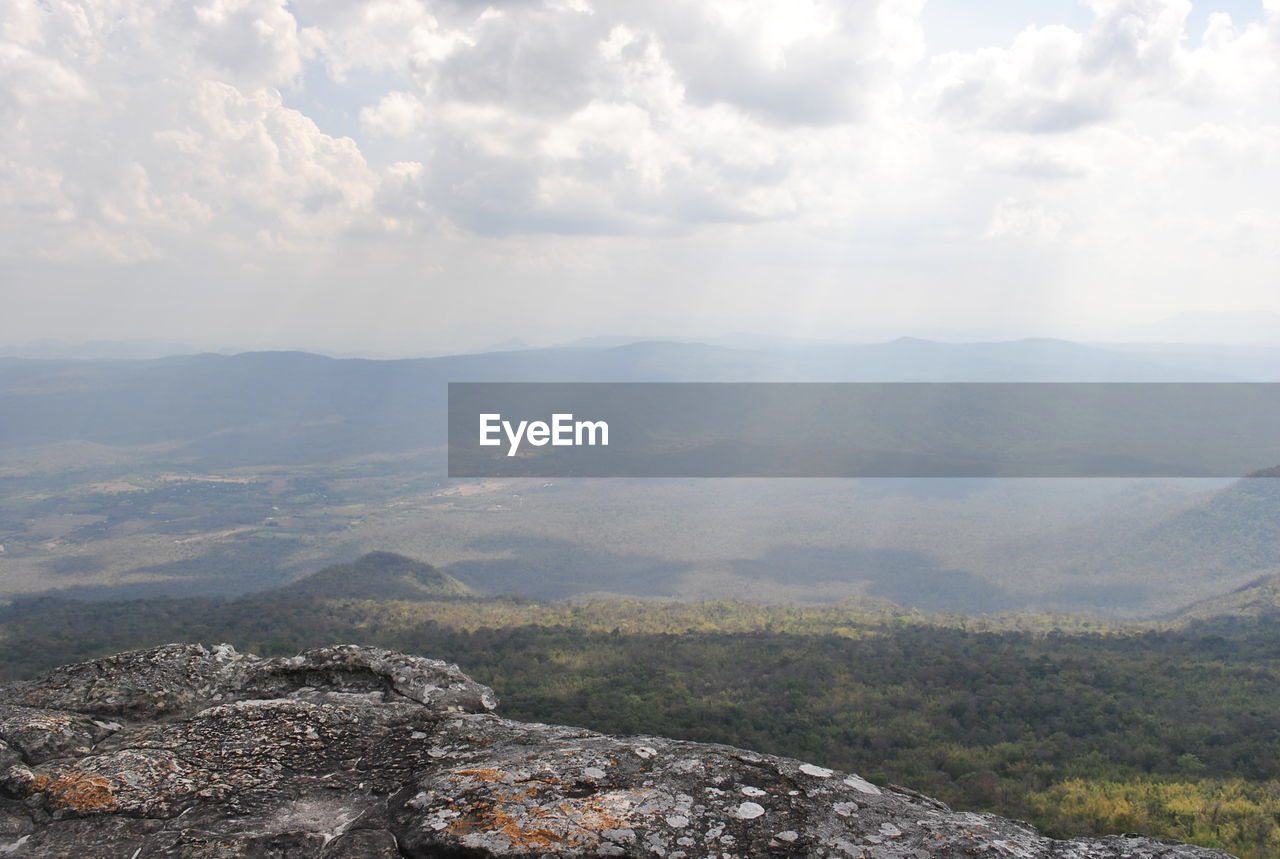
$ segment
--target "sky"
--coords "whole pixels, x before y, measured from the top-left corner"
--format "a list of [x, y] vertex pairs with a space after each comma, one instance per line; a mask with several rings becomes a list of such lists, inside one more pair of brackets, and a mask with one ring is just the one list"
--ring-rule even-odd
[[883, 333], [1114, 338], [1182, 313], [1183, 328], [1207, 312], [1245, 321], [1280, 311], [1280, 0], [838, 0], [645, 0], [437, 0], [178, 0], [0, 0], [0, 342], [155, 338], [234, 348], [297, 348], [369, 354], [428, 354], [475, 349], [514, 338], [538, 346], [594, 335], [714, 336], [743, 331], [793, 337], [874, 339]]

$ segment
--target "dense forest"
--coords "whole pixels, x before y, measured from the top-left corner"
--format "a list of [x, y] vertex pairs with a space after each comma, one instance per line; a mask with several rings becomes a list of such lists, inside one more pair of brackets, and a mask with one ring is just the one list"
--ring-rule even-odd
[[234, 600], [188, 599], [100, 602], [42, 599], [15, 603], [0, 612], [0, 677], [12, 680], [67, 661], [170, 641], [229, 642], [244, 650], [278, 655], [333, 641], [373, 644], [453, 661], [498, 692], [506, 716], [586, 726], [611, 733], [652, 734], [731, 744], [809, 760], [935, 795], [954, 805], [1026, 819], [1059, 836], [1135, 831], [1220, 846], [1250, 859], [1280, 855], [1280, 627], [1264, 619], [1229, 631], [1202, 622], [1179, 630], [1095, 625], [1063, 618], [980, 619], [824, 607], [812, 609], [726, 602], [696, 604], [611, 600], [577, 604], [451, 596], [379, 601], [333, 598], [323, 576], [314, 592], [304, 585]]

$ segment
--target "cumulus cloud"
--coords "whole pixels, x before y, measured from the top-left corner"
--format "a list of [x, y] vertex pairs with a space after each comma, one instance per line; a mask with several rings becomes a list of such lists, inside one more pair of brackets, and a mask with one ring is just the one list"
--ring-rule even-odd
[[[801, 209], [800, 189], [778, 187], [790, 168], [797, 130], [863, 122], [896, 90], [895, 74], [919, 58], [921, 35], [911, 4], [868, 0], [862, 4], [726, 3], [698, 4], [509, 4], [466, 12], [447, 5], [439, 15], [421, 10], [414, 24], [407, 6], [381, 3], [340, 13], [363, 35], [378, 21], [398, 21], [398, 36], [380, 57], [398, 57], [410, 86], [387, 94], [361, 112], [362, 127], [371, 135], [397, 138], [414, 147], [398, 150], [407, 158], [427, 149], [436, 163], [431, 202], [467, 228], [481, 233], [662, 231], [710, 222], [740, 222], [788, 216]], [[353, 67], [351, 44], [363, 43], [360, 37], [314, 39], [333, 68]]]
[[1270, 0], [1256, 22], [1212, 15], [1203, 34], [1188, 34], [1189, 0], [1089, 0], [1090, 26], [1028, 25], [1012, 41], [930, 56], [920, 0], [711, 0], [698, 4], [620, 0], [197, 0], [190, 2], [103, 0], [0, 1], [0, 249], [8, 265], [182, 266], [196, 256], [210, 273], [270, 272], [274, 282], [338, 271], [335, 261], [378, 269], [380, 278], [444, 290], [451, 274], [551, 278], [549, 260], [586, 278], [626, 271], [613, 295], [647, 296], [644, 271], [672, 279], [676, 258], [717, 297], [708, 306], [767, 296], [799, 280], [813, 297], [852, 311], [887, 283], [901, 295], [925, 295], [947, 280], [936, 308], [1003, 301], [1030, 281], [1049, 291], [1121, 279], [1146, 296], [1158, 288], [1187, 306], [1210, 301], [1201, 277], [1230, 276], [1238, 304], [1258, 304], [1274, 258], [1263, 238], [1276, 224], [1280, 184], [1280, 4]]
[[956, 124], [981, 125], [994, 130], [1040, 133], [1069, 133], [1095, 123], [1132, 118], [1145, 105], [1189, 105], [1200, 111], [1215, 103], [1239, 107], [1242, 101], [1255, 97], [1258, 86], [1271, 87], [1277, 71], [1275, 47], [1280, 17], [1273, 9], [1265, 20], [1237, 28], [1225, 13], [1211, 16], [1200, 48], [1187, 48], [1186, 21], [1192, 7], [1190, 0], [1089, 0], [1096, 19], [1086, 32], [1062, 26], [1027, 27], [1007, 46], [995, 46], [969, 53], [954, 52], [932, 59], [929, 84], [922, 90], [932, 107]]
[[1126, 97], [1175, 94], [1186, 73], [1182, 43], [1185, 20], [1192, 6], [1188, 0], [1092, 0], [1089, 4], [1096, 16], [1093, 26], [1084, 33], [1062, 26], [1030, 27], [1019, 34], [1009, 48], [995, 47], [971, 54], [953, 53], [934, 60], [935, 96], [939, 109], [955, 120], [982, 123], [995, 129], [1048, 133], [1068, 132], [1112, 118]]

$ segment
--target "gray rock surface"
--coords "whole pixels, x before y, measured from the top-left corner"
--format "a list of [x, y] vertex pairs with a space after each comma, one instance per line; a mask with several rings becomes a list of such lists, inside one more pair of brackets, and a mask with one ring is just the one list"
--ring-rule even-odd
[[1058, 857], [1062, 859], [1228, 857], [1223, 852], [1135, 836], [1054, 842], [1025, 824], [989, 815], [956, 812], [926, 797], [806, 763], [727, 747], [647, 737], [617, 738], [573, 728], [516, 722], [495, 716], [495, 695], [450, 664], [371, 648], [348, 646], [313, 649], [293, 658], [263, 659], [222, 646], [171, 645], [60, 668], [38, 680], [0, 687], [0, 856], [153, 857], [486, 857], [490, 856], [825, 857]]

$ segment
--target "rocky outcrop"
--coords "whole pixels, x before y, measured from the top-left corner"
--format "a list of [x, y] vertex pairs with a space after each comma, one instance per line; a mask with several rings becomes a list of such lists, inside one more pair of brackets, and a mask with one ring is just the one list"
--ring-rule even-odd
[[803, 762], [727, 747], [647, 737], [618, 738], [573, 728], [516, 722], [494, 715], [495, 696], [450, 664], [376, 649], [349, 646], [314, 649], [292, 658], [263, 659], [230, 648], [172, 645], [61, 668], [38, 680], [0, 687], [0, 855], [111, 857], [404, 857], [571, 856], [748, 857], [759, 856], [924, 857], [1227, 857], [1223, 852], [1134, 836], [1072, 841], [1047, 840], [1025, 824], [983, 814], [955, 812], [928, 797]]

